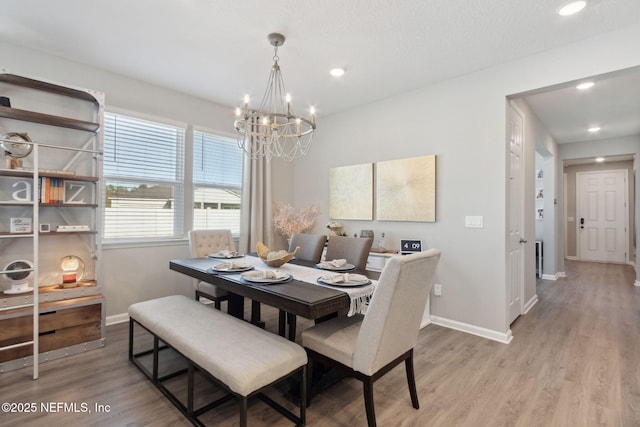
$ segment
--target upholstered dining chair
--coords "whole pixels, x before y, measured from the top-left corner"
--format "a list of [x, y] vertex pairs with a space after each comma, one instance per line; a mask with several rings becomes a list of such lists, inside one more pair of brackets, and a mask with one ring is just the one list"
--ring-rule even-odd
[[340, 236], [331, 236], [328, 238], [327, 249], [325, 259], [329, 261], [337, 259], [346, 259], [347, 263], [353, 264], [358, 270], [365, 270], [368, 257], [373, 242], [371, 238], [355, 238]]
[[[189, 232], [189, 244], [191, 256], [196, 258], [203, 257], [224, 250], [228, 250], [235, 251], [235, 244], [233, 240], [231, 231], [226, 229], [204, 229], [200, 230], [193, 230]], [[203, 297], [213, 301], [216, 309], [220, 310], [222, 301], [228, 300], [228, 295], [226, 291], [206, 282], [194, 280], [195, 292], [195, 299], [198, 300]]]
[[[369, 427], [376, 426], [373, 396], [373, 383], [404, 360], [411, 401], [414, 408], [419, 408], [413, 365], [413, 349], [416, 345], [423, 314], [433, 282], [433, 275], [440, 257], [440, 250], [432, 249], [424, 252], [403, 256], [394, 256], [386, 263], [374, 292], [366, 314], [350, 317], [340, 316], [318, 324], [302, 332], [301, 339], [309, 357], [309, 368], [307, 372], [311, 380], [314, 363], [318, 362], [335, 368], [342, 372], [363, 382], [364, 398], [367, 418]], [[306, 382], [310, 391], [311, 381]]]
[[290, 240], [288, 252], [293, 252], [296, 247], [300, 247], [295, 257], [298, 259], [311, 261], [315, 263], [319, 263], [321, 259], [323, 250], [327, 239], [326, 235], [320, 235], [300, 233], [293, 233]]

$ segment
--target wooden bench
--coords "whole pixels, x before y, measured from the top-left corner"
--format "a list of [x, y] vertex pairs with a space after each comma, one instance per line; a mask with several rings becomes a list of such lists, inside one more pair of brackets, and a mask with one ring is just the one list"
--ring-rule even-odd
[[[301, 346], [220, 311], [209, 308], [180, 294], [134, 304], [129, 307], [130, 324], [129, 337], [129, 358], [184, 415], [195, 425], [204, 425], [197, 418], [207, 411], [233, 399], [238, 401], [240, 408], [240, 426], [247, 426], [247, 399], [255, 396], [269, 405], [298, 425], [305, 425], [306, 385], [306, 373], [307, 355]], [[269, 386], [295, 375], [299, 375], [300, 388], [299, 417], [261, 392]], [[194, 374], [196, 370], [201, 371], [227, 392], [225, 396], [194, 410]], [[159, 351], [171, 347], [187, 360], [188, 367], [159, 377]], [[187, 401], [186, 405], [163, 385], [163, 381], [187, 373]], [[153, 348], [134, 354], [134, 324], [138, 324], [153, 336]], [[153, 360], [150, 371], [140, 358], [151, 355]]]

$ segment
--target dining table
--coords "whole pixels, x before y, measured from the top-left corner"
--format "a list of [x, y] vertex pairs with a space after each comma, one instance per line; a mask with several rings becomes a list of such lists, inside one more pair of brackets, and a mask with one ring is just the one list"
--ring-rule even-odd
[[[287, 280], [276, 283], [257, 283], [246, 280], [239, 271], [218, 271], [215, 267], [229, 260], [207, 257], [170, 260], [170, 269], [201, 281], [209, 283], [228, 291], [228, 313], [238, 318], [244, 319], [244, 299], [249, 298], [254, 302], [268, 305], [279, 309], [279, 319], [278, 334], [287, 337], [293, 341], [296, 333], [296, 316], [319, 321], [324, 318], [340, 313], [351, 315], [364, 312], [375, 287], [380, 273], [366, 270], [349, 270], [349, 274], [365, 275], [369, 283], [361, 286], [349, 286], [337, 284], [329, 285], [319, 279], [336, 272], [319, 269], [315, 263], [294, 258], [276, 269], [268, 266], [256, 254], [248, 254], [232, 261], [248, 266], [246, 270], [264, 271], [277, 270], [278, 274], [288, 276]], [[260, 324], [259, 314], [252, 313], [252, 323]]]

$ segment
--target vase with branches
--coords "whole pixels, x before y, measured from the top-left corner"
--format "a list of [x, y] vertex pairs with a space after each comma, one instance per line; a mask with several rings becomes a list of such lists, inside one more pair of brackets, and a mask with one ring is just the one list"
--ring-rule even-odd
[[319, 212], [318, 206], [314, 204], [307, 207], [295, 208], [289, 204], [281, 202], [274, 203], [273, 218], [273, 224], [275, 229], [283, 234], [289, 239], [293, 233], [302, 233], [311, 229], [314, 224]]

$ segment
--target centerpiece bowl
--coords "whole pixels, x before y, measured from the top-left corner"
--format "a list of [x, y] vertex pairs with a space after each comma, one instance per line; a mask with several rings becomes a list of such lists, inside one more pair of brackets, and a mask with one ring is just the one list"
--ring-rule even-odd
[[258, 255], [267, 266], [272, 267], [280, 267], [293, 258], [299, 249], [299, 245], [293, 252], [287, 252], [286, 250], [274, 251], [270, 251], [262, 242], [258, 242], [257, 247], [257, 251]]

